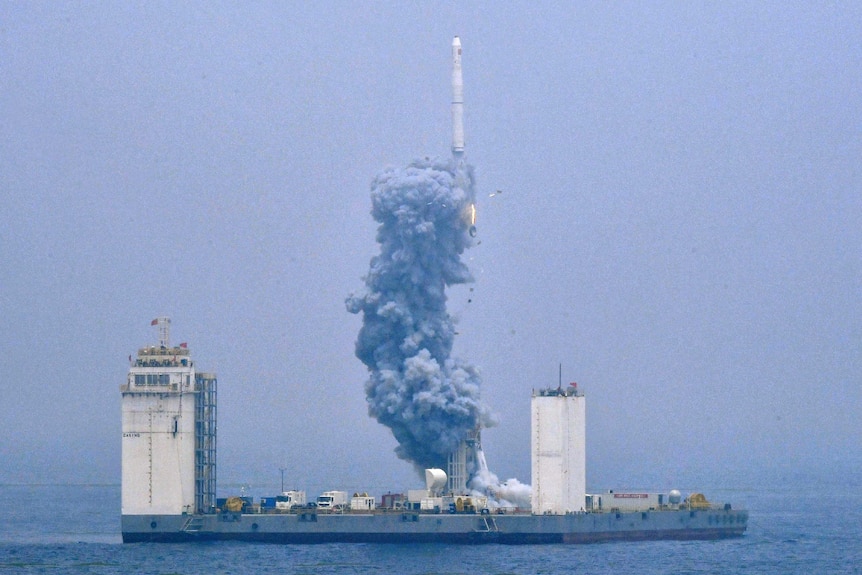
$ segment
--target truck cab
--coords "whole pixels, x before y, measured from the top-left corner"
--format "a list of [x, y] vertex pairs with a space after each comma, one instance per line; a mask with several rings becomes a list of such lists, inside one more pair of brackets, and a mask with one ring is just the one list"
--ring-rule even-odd
[[292, 491], [286, 491], [276, 497], [276, 501], [275, 506], [277, 510], [289, 510], [294, 507], [301, 506], [306, 504], [306, 495], [304, 491], [290, 490]]
[[325, 491], [317, 499], [317, 509], [326, 509], [333, 510], [342, 509], [347, 506], [348, 502], [347, 492], [341, 491]]

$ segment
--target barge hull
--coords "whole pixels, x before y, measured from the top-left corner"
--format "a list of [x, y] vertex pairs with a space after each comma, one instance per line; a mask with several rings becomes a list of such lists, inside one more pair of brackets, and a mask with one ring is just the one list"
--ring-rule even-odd
[[461, 515], [397, 513], [361, 514], [242, 514], [122, 516], [123, 542], [200, 542], [225, 540], [287, 544], [333, 543], [398, 543], [499, 544], [576, 544], [623, 541], [678, 540], [710, 540], [743, 536], [747, 526], [748, 511], [722, 510], [679, 511], [558, 515]]

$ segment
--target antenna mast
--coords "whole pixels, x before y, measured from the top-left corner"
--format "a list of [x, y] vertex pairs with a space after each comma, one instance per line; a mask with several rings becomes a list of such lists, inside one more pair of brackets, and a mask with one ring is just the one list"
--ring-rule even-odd
[[159, 340], [159, 346], [166, 348], [170, 347], [170, 317], [162, 316], [151, 321], [151, 326], [158, 326]]

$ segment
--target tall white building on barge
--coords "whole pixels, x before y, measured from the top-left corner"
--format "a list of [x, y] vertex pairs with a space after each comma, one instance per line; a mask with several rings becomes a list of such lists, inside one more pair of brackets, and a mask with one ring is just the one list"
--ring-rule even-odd
[[160, 316], [150, 324], [158, 327], [159, 344], [139, 349], [136, 359], [132, 360], [127, 382], [121, 386], [122, 432], [122, 514], [127, 515], [168, 515], [211, 512], [216, 504], [216, 406], [217, 380], [215, 374], [197, 371], [186, 344], [170, 346], [170, 318]]
[[585, 428], [585, 398], [574, 383], [565, 388], [534, 390], [531, 400], [531, 430], [532, 482], [531, 505], [533, 514], [561, 514], [584, 511], [586, 491]]

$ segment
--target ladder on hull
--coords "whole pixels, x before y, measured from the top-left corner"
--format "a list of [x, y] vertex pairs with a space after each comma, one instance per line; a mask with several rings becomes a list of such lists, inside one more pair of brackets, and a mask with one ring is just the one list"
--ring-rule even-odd
[[483, 533], [500, 532], [493, 517], [489, 517], [483, 515], [477, 527], [474, 531]]
[[204, 522], [203, 517], [194, 515], [188, 518], [181, 529], [182, 532], [189, 533], [198, 533], [202, 529]]

